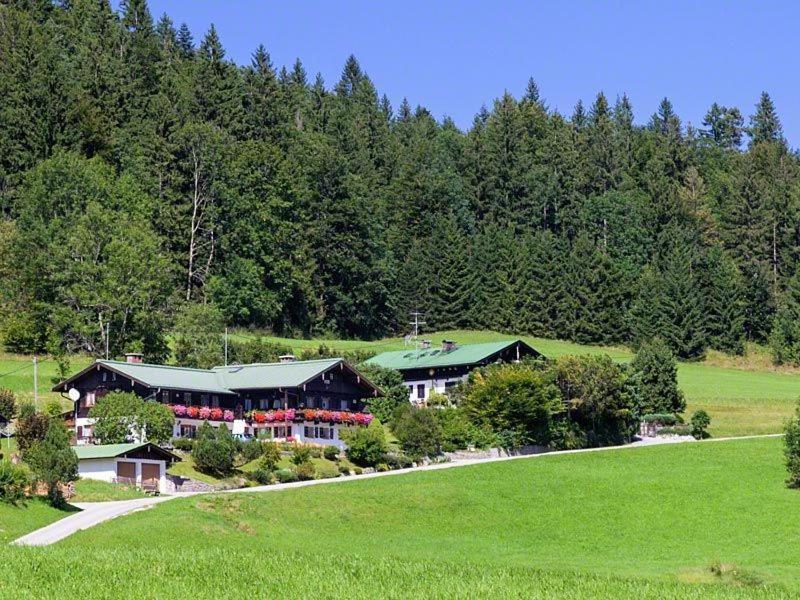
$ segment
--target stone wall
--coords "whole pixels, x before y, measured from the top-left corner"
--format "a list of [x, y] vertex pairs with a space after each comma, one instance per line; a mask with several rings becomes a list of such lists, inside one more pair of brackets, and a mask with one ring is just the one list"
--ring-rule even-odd
[[175, 475], [167, 474], [166, 479], [166, 493], [204, 492], [210, 492], [215, 491], [215, 487], [210, 484], [189, 478], [179, 476]]
[[455, 461], [459, 460], [484, 459], [512, 456], [518, 456], [538, 454], [552, 451], [545, 446], [531, 445], [508, 451], [498, 448], [494, 448], [483, 450], [466, 450], [444, 453], [449, 459]]

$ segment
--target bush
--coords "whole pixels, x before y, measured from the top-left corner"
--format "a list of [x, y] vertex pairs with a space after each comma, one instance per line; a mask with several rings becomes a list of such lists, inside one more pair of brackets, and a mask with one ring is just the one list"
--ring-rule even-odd
[[339, 453], [340, 451], [338, 447], [330, 445], [332, 446], [326, 446], [323, 451], [323, 455], [325, 459], [332, 461], [337, 461], [339, 457]]
[[688, 425], [679, 424], [679, 425], [662, 427], [662, 428], [658, 430], [657, 435], [664, 435], [662, 436], [670, 435], [685, 436], [692, 435], [692, 427]]
[[311, 450], [309, 446], [296, 445], [293, 450], [292, 455], [290, 459], [294, 465], [300, 465], [309, 462], [311, 457]]
[[275, 476], [279, 483], [288, 483], [298, 481], [298, 476], [296, 472], [292, 470], [286, 469], [281, 469], [275, 472]]
[[47, 485], [49, 500], [53, 506], [61, 506], [64, 502], [60, 485], [76, 480], [78, 475], [78, 459], [76, 454], [69, 444], [69, 436], [63, 422], [57, 419], [51, 419], [44, 439], [29, 449], [26, 461], [31, 468], [37, 480]]
[[295, 465], [293, 469], [296, 474], [298, 479], [302, 481], [305, 480], [310, 480], [315, 478], [315, 469], [314, 465], [310, 462], [303, 462]]
[[362, 468], [358, 466], [354, 466], [353, 468], [353, 472], [357, 475], [361, 475], [363, 473], [363, 469]]
[[43, 440], [47, 432], [49, 426], [50, 418], [45, 414], [36, 412], [32, 403], [25, 403], [20, 408], [15, 433], [18, 450], [25, 461], [28, 452], [35, 444]]
[[338, 468], [339, 473], [345, 476], [349, 476], [350, 474], [350, 470], [346, 465], [340, 464], [339, 463]]
[[258, 483], [262, 485], [269, 485], [275, 483], [276, 479], [275, 474], [270, 470], [264, 468], [261, 466], [251, 473], [251, 478]]
[[439, 422], [442, 433], [441, 447], [443, 452], [452, 452], [470, 447], [481, 448], [488, 448], [496, 443], [496, 437], [488, 426], [481, 428], [471, 423], [463, 410], [456, 408], [444, 408], [434, 412]]
[[383, 427], [378, 419], [374, 419], [367, 428], [359, 426], [341, 433], [347, 445], [347, 456], [355, 464], [366, 467], [370, 467], [382, 462], [388, 450], [388, 446]]
[[414, 460], [419, 460], [426, 457], [433, 457], [441, 454], [441, 442], [442, 434], [438, 419], [434, 414], [439, 409], [415, 408], [409, 404], [405, 405], [397, 410], [393, 420], [393, 431], [400, 442], [404, 452]]
[[554, 416], [563, 411], [558, 388], [555, 384], [553, 374], [529, 364], [511, 364], [490, 367], [472, 372], [469, 385], [462, 402], [464, 412], [478, 428], [486, 428], [497, 434], [504, 431], [517, 432], [513, 444], [535, 443], [546, 445], [549, 441]]
[[400, 372], [370, 364], [363, 364], [358, 367], [363, 375], [383, 391], [383, 396], [370, 398], [367, 404], [370, 412], [381, 422], [390, 423], [397, 408], [409, 403], [409, 392]]
[[386, 455], [386, 463], [393, 469], [398, 469], [409, 468], [414, 464], [412, 458], [402, 453], [390, 453]]
[[246, 463], [260, 458], [263, 452], [263, 444], [257, 440], [253, 440], [248, 442], [243, 443], [241, 449], [242, 456]]
[[799, 402], [794, 415], [786, 424], [784, 430], [784, 451], [785, 463], [789, 477], [786, 482], [788, 487], [793, 488], [800, 488], [800, 402]]
[[709, 437], [707, 430], [711, 422], [711, 418], [705, 410], [700, 409], [692, 414], [690, 421], [691, 429], [691, 435], [697, 439], [704, 439]]
[[186, 452], [192, 452], [195, 443], [193, 439], [184, 437], [179, 437], [177, 438], [173, 438], [171, 442], [174, 449]]
[[336, 465], [332, 465], [323, 463], [317, 466], [315, 470], [315, 478], [320, 479], [335, 478], [340, 476], [340, 472]]
[[388, 464], [384, 463], [380, 463], [375, 466], [377, 472], [386, 472], [390, 470], [390, 468]]
[[16, 401], [14, 393], [9, 389], [0, 389], [0, 423], [5, 421], [6, 422], [11, 421], [16, 415]]
[[683, 394], [678, 388], [677, 375], [677, 366], [675, 357], [667, 344], [659, 338], [640, 347], [630, 365], [631, 375], [631, 382], [636, 394], [640, 412], [671, 414], [683, 412], [685, 408], [685, 400]]
[[89, 414], [95, 421], [93, 428], [94, 436], [98, 438], [105, 444], [126, 443], [132, 437], [142, 440], [164, 443], [170, 440], [173, 432], [174, 416], [170, 408], [160, 403], [147, 401], [131, 392], [113, 391], [102, 398], [91, 408]]
[[279, 446], [274, 443], [264, 443], [262, 447], [262, 452], [260, 464], [260, 467], [269, 471], [275, 471], [281, 459], [281, 452]]
[[0, 501], [11, 504], [16, 504], [24, 498], [26, 489], [29, 483], [29, 479], [27, 473], [24, 468], [13, 464], [7, 461], [0, 460]]
[[322, 448], [321, 448], [317, 446], [309, 446], [309, 452], [311, 457], [314, 458], [321, 458], [323, 454], [322, 453]]
[[645, 423], [653, 423], [659, 425], [670, 426], [683, 423], [683, 422], [679, 415], [671, 413], [649, 413], [641, 416], [641, 421]]
[[192, 455], [198, 470], [208, 473], [227, 474], [233, 470], [236, 447], [229, 430], [225, 425], [220, 425], [216, 430], [206, 421], [198, 430], [198, 437]]

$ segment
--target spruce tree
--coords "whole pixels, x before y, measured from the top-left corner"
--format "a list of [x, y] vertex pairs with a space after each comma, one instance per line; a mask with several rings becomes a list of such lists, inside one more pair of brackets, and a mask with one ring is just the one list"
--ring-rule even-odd
[[774, 361], [778, 364], [800, 365], [800, 267], [786, 285], [786, 289], [780, 300], [779, 308], [775, 317], [769, 341]]
[[750, 125], [748, 132], [751, 139], [751, 145], [767, 142], [783, 142], [783, 134], [782, 127], [773, 102], [768, 93], [765, 90], [761, 95], [754, 114], [750, 117]]

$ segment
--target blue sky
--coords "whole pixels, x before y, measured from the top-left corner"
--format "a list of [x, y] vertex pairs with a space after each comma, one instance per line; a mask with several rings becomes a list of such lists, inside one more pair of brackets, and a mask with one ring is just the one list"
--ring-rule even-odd
[[263, 42], [276, 65], [290, 65], [300, 56], [310, 77], [320, 71], [329, 87], [338, 79], [346, 57], [353, 52], [377, 86], [397, 107], [405, 95], [413, 105], [424, 104], [438, 117], [449, 115], [463, 128], [468, 128], [477, 110], [507, 90], [519, 98], [529, 76], [534, 76], [548, 105], [568, 115], [579, 97], [589, 104], [600, 89], [612, 100], [624, 92], [631, 98], [638, 122], [645, 122], [666, 94], [683, 120], [699, 126], [711, 102], [738, 107], [749, 117], [762, 89], [771, 93], [791, 145], [800, 145], [800, 80], [797, 76], [797, 39], [800, 32], [800, 3], [719, 1], [623, 2], [425, 1], [385, 2], [365, 1], [149, 0], [155, 18], [166, 11], [176, 23], [187, 22], [198, 42], [213, 21], [218, 29], [229, 58], [246, 65], [254, 48]]

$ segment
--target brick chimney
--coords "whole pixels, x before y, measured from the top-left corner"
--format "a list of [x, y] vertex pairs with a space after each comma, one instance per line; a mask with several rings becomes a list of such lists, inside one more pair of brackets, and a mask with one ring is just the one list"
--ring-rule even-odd
[[143, 355], [140, 353], [130, 352], [125, 354], [126, 363], [135, 364], [139, 364], [143, 362]]
[[422, 340], [421, 343], [421, 349], [429, 349], [431, 346], [431, 341], [429, 340]]
[[451, 340], [443, 340], [442, 343], [442, 351], [447, 352], [454, 350], [456, 347], [456, 342]]

